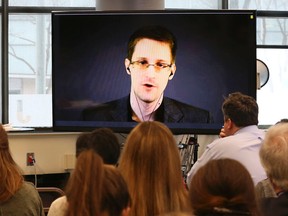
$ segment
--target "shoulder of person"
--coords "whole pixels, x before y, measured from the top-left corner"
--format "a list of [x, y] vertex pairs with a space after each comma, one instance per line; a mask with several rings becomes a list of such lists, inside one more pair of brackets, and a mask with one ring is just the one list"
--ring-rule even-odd
[[39, 200], [40, 198], [40, 196], [37, 190], [37, 189], [33, 183], [31, 182], [24, 181], [21, 189], [19, 189], [23, 192], [21, 192], [22, 196], [26, 196], [31, 198], [32, 199]]
[[68, 206], [67, 197], [65, 196], [61, 196], [63, 197], [60, 197], [53, 201], [49, 209], [48, 214], [47, 216], [62, 216], [66, 215], [66, 213]]
[[24, 181], [22, 187], [22, 188], [26, 190], [30, 190], [37, 191], [36, 187], [35, 186], [32, 182]]
[[168, 97], [164, 97], [164, 99], [163, 100], [165, 105], [170, 106], [174, 106], [180, 109], [181, 110], [193, 110], [193, 111], [209, 113], [207, 110], [197, 107], [193, 105], [188, 104]]
[[230, 144], [236, 140], [237, 140], [237, 135], [229, 135], [231, 136], [227, 136], [222, 138], [218, 138], [213, 141], [209, 144], [207, 145], [207, 149], [210, 149], [223, 148], [223, 146], [229, 145], [230, 147]]
[[65, 196], [63, 196], [58, 198], [52, 202], [51, 207], [56, 207], [56, 208], [60, 207], [61, 208], [65, 207], [65, 209], [68, 204], [67, 199], [67, 197]]

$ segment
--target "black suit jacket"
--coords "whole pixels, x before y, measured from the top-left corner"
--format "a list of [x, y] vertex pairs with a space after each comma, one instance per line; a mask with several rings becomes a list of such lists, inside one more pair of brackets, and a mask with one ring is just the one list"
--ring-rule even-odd
[[[193, 106], [180, 102], [170, 98], [164, 97], [161, 105], [156, 111], [155, 116], [155, 120], [162, 122], [171, 123], [206, 123], [213, 122], [210, 113], [206, 110]], [[132, 111], [130, 105], [130, 96], [128, 96], [112, 101], [92, 107], [89, 107], [83, 110], [83, 120], [88, 121], [108, 121], [129, 122], [133, 121], [132, 118]]]

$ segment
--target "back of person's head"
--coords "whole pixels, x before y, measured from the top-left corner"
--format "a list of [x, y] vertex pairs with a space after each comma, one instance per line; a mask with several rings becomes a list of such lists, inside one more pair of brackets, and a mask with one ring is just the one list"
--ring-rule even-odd
[[281, 122], [269, 128], [265, 136], [264, 141], [260, 149], [260, 159], [263, 166], [269, 178], [276, 186], [280, 187], [283, 191], [288, 191], [288, 122]]
[[122, 176], [119, 170], [118, 170], [114, 167], [110, 165], [104, 165], [105, 169], [104, 168], [104, 173], [105, 179], [103, 180], [107, 183], [103, 185], [102, 192], [103, 196], [102, 201], [102, 211], [107, 212], [108, 212], [110, 216], [116, 216], [121, 215], [122, 212], [126, 210], [125, 215], [129, 213], [131, 203], [130, 196], [126, 182]]
[[85, 132], [83, 133], [81, 133], [78, 137], [76, 141], [76, 157], [78, 157], [81, 152], [85, 150], [90, 149], [89, 143], [90, 135], [92, 133]]
[[162, 26], [152, 25], [150, 26], [144, 26], [138, 29], [130, 36], [127, 49], [127, 59], [131, 60], [134, 52], [135, 47], [139, 40], [143, 39], [145, 38], [162, 42], [169, 44], [171, 50], [171, 54], [172, 62], [173, 64], [175, 61], [176, 56], [177, 42], [175, 36], [166, 28]]
[[0, 203], [4, 202], [11, 198], [21, 186], [23, 182], [23, 179], [22, 172], [18, 166], [13, 159], [10, 152], [8, 138], [7, 133], [3, 127], [4, 126], [0, 125]]
[[257, 216], [259, 212], [256, 200], [253, 181], [247, 169], [238, 161], [231, 159], [218, 159], [216, 160], [212, 160], [203, 166], [196, 172], [191, 181], [189, 189], [189, 197], [191, 206], [194, 212], [197, 216], [210, 215], [252, 215]]
[[126, 183], [118, 170], [114, 167], [104, 164], [102, 159], [94, 150], [90, 149], [91, 150], [85, 150], [79, 154], [75, 168], [67, 184], [66, 193], [68, 204], [67, 216], [81, 215], [82, 216], [99, 215], [118, 216], [122, 215], [122, 212], [129, 208], [130, 202], [130, 197]]
[[141, 216], [162, 214], [167, 212], [187, 210], [187, 192], [182, 181], [181, 168], [181, 161], [176, 142], [171, 131], [162, 123], [154, 121], [155, 122], [141, 122], [130, 132], [125, 143], [119, 163], [119, 169], [128, 185], [132, 200], [132, 206], [131, 211], [132, 215], [141, 215]]
[[236, 93], [231, 93], [224, 101], [222, 105], [222, 109], [224, 117], [225, 120], [230, 119], [238, 127], [243, 127], [251, 125], [258, 125], [258, 105], [256, 101], [253, 97], [243, 94], [239, 92], [234, 92]]
[[276, 121], [276, 124], [281, 123], [288, 123], [288, 119], [286, 118], [282, 118], [284, 119], [280, 119], [277, 123]]
[[100, 129], [96, 129], [90, 133], [84, 133], [79, 136], [76, 142], [76, 157], [84, 150], [88, 149], [92, 149], [99, 154], [102, 158], [105, 164], [108, 164], [115, 165], [118, 161], [120, 154], [121, 150], [119, 142], [116, 136], [112, 130], [108, 128], [98, 128]]

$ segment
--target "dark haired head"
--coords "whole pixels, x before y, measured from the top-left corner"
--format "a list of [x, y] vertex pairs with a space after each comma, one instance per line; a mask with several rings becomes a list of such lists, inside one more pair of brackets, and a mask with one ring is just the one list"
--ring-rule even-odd
[[222, 106], [223, 115], [225, 120], [230, 119], [232, 120], [237, 127], [243, 127], [251, 125], [258, 125], [258, 106], [256, 101], [253, 97], [246, 95], [243, 94], [239, 92], [235, 92], [230, 94], [229, 95], [225, 100]]
[[76, 157], [78, 157], [81, 152], [88, 149], [89, 147], [90, 149], [89, 143], [88, 145], [90, 137], [90, 133], [83, 133], [79, 135], [76, 141]]
[[276, 122], [276, 124], [283, 123], [288, 123], [288, 119], [286, 118], [282, 118], [284, 119], [280, 119], [280, 121]]
[[133, 33], [130, 37], [128, 44], [127, 51], [127, 59], [131, 60], [134, 52], [135, 47], [139, 40], [146, 38], [169, 44], [171, 51], [171, 58], [173, 63], [175, 62], [177, 45], [176, 39], [175, 37], [169, 30], [162, 26], [145, 26], [141, 28], [140, 28]]
[[96, 129], [90, 133], [84, 133], [79, 136], [76, 142], [76, 154], [77, 158], [78, 156], [83, 150], [92, 149], [99, 154], [102, 158], [104, 163], [107, 164], [115, 165], [118, 161], [119, 155], [120, 157], [120, 152], [121, 150], [120, 145], [116, 136], [112, 130], [108, 128], [98, 128], [100, 129]]

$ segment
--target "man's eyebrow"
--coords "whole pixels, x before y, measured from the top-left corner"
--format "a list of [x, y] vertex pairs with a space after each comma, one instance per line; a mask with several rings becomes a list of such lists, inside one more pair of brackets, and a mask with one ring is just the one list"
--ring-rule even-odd
[[[165, 63], [170, 64], [168, 63], [169, 61], [168, 60], [160, 59], [156, 59], [155, 63]], [[142, 60], [149, 62], [147, 57], [137, 57], [135, 58], [137, 61]]]
[[155, 62], [160, 62], [167, 63], [169, 61], [166, 60], [160, 59]]
[[147, 62], [147, 58], [145, 57], [137, 57], [134, 59], [139, 60], [146, 60]]

